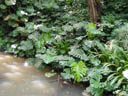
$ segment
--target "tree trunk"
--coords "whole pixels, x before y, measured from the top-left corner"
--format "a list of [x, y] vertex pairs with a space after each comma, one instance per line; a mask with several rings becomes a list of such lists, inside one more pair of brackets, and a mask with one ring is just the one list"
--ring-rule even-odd
[[101, 22], [101, 9], [102, 11], [101, 4], [101, 0], [88, 0], [88, 4], [90, 16], [90, 21], [93, 23], [97, 24]]

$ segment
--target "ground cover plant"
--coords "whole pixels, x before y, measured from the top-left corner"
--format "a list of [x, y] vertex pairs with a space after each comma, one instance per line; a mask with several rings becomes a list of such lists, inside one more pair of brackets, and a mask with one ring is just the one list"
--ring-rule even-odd
[[126, 96], [128, 93], [128, 57], [128, 51], [127, 47], [128, 43], [127, 39], [128, 31], [128, 23], [127, 8], [128, 0], [102, 0], [102, 17], [101, 21], [100, 26], [90, 22], [89, 19], [88, 5], [87, 0], [1, 0], [0, 3], [0, 50], [9, 53], [13, 54], [18, 56], [27, 58], [27, 62], [33, 65], [39, 69], [46, 68], [44, 67], [49, 66], [56, 70], [59, 70], [61, 75], [65, 80], [74, 81], [79, 83], [81, 82], [84, 84], [89, 85], [82, 94], [86, 96], [86, 92], [94, 96], [100, 96], [111, 95], [107, 93], [115, 94], [113, 96]]

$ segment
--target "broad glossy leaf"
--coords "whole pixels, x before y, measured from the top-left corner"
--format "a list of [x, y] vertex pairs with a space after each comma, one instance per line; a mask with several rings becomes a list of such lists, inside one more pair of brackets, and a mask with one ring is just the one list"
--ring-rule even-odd
[[27, 41], [23, 41], [21, 42], [21, 46], [18, 48], [24, 51], [30, 50], [33, 49], [33, 45], [31, 41], [29, 40]]

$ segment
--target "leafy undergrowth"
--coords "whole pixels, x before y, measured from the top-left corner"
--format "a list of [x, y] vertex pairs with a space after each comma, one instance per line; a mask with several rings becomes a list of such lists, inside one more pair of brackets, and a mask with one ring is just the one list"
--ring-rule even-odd
[[[80, 82], [89, 84], [85, 91], [86, 92], [90, 93], [94, 96], [105, 96], [104, 93], [112, 93], [118, 96], [126, 96], [128, 92], [128, 80], [127, 82], [128, 76], [128, 42], [127, 37], [128, 39], [128, 24], [126, 18], [128, 17], [124, 15], [127, 10], [122, 11], [127, 3], [125, 0], [120, 1], [118, 0], [116, 1], [112, 0], [109, 2], [103, 0], [103, 7], [105, 11], [102, 22], [99, 28], [97, 29], [95, 24], [88, 22], [88, 18], [87, 7], [87, 1], [81, 0], [35, 0], [7, 0], [3, 1], [0, 1], [0, 21], [1, 19], [0, 26], [0, 50], [8, 53], [12, 53], [15, 55], [22, 57], [26, 57], [28, 62], [33, 65], [39, 69], [41, 69], [47, 66], [51, 66], [54, 69], [61, 70], [61, 76], [65, 79], [71, 81]], [[119, 5], [116, 4], [114, 8], [110, 6], [115, 2], [119, 4]], [[121, 15], [116, 15], [119, 11]], [[107, 8], [111, 9], [108, 12]], [[114, 13], [109, 12], [113, 10]], [[83, 95], [85, 94], [83, 91]]]

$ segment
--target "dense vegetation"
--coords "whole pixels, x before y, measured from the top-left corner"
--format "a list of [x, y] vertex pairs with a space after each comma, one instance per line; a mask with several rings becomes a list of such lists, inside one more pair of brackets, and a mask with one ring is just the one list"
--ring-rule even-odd
[[[90, 93], [94, 96], [103, 96], [104, 93], [111, 93], [116, 94], [113, 96], [126, 96], [128, 93], [128, 45], [128, 19], [128, 5], [128, 0], [102, 0], [102, 21], [98, 29], [95, 24], [89, 22], [89, 18], [88, 5], [87, 0], [1, 0], [0, 3], [0, 50], [5, 52], [14, 54], [21, 57], [26, 57], [28, 62], [38, 68], [41, 69], [47, 66], [50, 66], [55, 69], [59, 69], [61, 71], [61, 75], [64, 79], [78, 82], [82, 82], [87, 85], [90, 85], [84, 90], [89, 93]], [[87, 96], [86, 95], [83, 91], [83, 95]]]

